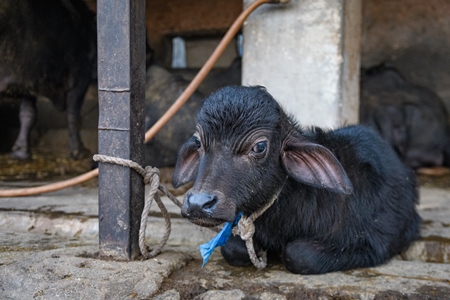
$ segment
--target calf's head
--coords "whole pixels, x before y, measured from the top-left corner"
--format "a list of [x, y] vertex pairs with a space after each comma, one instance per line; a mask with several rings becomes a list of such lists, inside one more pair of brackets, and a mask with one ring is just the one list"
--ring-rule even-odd
[[194, 180], [194, 186], [186, 193], [181, 213], [193, 223], [206, 227], [234, 221], [236, 216], [240, 212], [248, 215], [262, 207], [279, 193], [288, 177], [300, 182], [320, 188], [325, 188], [341, 193], [351, 193], [352, 185], [341, 165], [329, 150], [308, 140], [301, 133], [268, 92], [263, 87], [239, 87], [235, 86], [222, 88], [205, 99], [198, 115], [196, 132], [180, 149], [173, 177], [173, 185], [177, 187]]

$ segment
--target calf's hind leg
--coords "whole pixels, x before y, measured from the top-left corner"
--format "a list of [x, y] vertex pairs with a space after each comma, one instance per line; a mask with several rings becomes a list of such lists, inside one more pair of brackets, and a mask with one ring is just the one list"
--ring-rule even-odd
[[382, 263], [386, 258], [374, 255], [374, 252], [369, 249], [336, 249], [325, 246], [313, 241], [303, 240], [295, 240], [288, 243], [283, 254], [283, 260], [287, 269], [292, 273], [303, 274], [319, 274], [336, 271], [346, 270], [354, 268], [369, 267]]
[[82, 104], [84, 99], [83, 98], [88, 86], [87, 81], [83, 81], [67, 93], [67, 118], [69, 138], [69, 145], [71, 157], [74, 159], [81, 159], [89, 156], [89, 152], [84, 146], [80, 137], [81, 121], [81, 117], [80, 113]]

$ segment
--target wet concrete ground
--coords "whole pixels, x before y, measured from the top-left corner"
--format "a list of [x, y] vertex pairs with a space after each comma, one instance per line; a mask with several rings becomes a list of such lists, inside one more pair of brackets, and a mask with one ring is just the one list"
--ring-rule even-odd
[[[287, 272], [280, 262], [270, 262], [266, 269], [258, 270], [253, 267], [236, 268], [226, 265], [217, 249], [208, 264], [202, 269], [198, 245], [208, 241], [215, 233], [198, 227], [179, 217], [179, 209], [167, 199], [163, 199], [172, 215], [172, 232], [167, 245], [160, 256], [146, 261], [118, 262], [98, 259], [98, 214], [96, 181], [68, 189], [38, 196], [0, 199], [0, 299], [450, 299], [450, 187], [448, 174], [439, 176], [421, 176], [421, 203], [419, 211], [424, 221], [421, 240], [417, 242], [406, 252], [383, 266], [310, 276], [295, 275]], [[147, 232], [147, 244], [154, 245], [160, 240], [164, 222], [160, 214], [154, 206], [150, 214]], [[1, 188], [7, 188], [34, 185], [42, 182], [20, 181], [16, 178], [2, 178]], [[72, 174], [68, 166], [63, 176]], [[40, 179], [49, 180], [54, 175]], [[170, 170], [165, 180], [170, 179]]]

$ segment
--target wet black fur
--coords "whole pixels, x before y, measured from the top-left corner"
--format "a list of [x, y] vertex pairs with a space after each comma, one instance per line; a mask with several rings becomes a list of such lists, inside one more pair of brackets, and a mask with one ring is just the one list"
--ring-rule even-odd
[[[209, 96], [204, 102], [198, 116], [198, 129], [196, 135], [181, 148], [173, 179], [174, 187], [195, 180], [193, 188], [186, 194], [182, 214], [193, 222], [203, 226], [212, 226], [227, 221], [233, 221], [237, 213], [243, 211], [246, 216], [262, 207], [281, 189], [275, 204], [256, 220], [255, 248], [269, 251], [270, 256], [280, 256], [288, 270], [295, 273], [312, 274], [379, 265], [404, 250], [419, 236], [420, 219], [414, 208], [418, 200], [414, 173], [404, 166], [390, 146], [375, 132], [363, 126], [352, 126], [330, 131], [317, 128], [303, 129], [290, 117], [286, 115], [269, 93], [263, 87], [226, 87]], [[238, 237], [232, 237], [220, 251], [230, 265], [243, 266], [251, 264], [243, 241]], [[267, 149], [263, 156], [251, 150], [260, 139], [267, 140]]]

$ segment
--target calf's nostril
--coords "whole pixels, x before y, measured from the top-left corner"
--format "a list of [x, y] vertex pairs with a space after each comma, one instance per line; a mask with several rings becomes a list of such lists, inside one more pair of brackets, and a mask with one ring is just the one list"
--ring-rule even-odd
[[215, 196], [213, 196], [213, 197], [210, 201], [205, 203], [202, 208], [204, 209], [202, 210], [213, 210], [216, 205], [218, 201], [218, 198]]
[[188, 209], [187, 209], [189, 214], [193, 213], [196, 214], [213, 213], [214, 209], [218, 202], [218, 200], [217, 196], [209, 194], [203, 193], [199, 193], [201, 194], [193, 194], [189, 195], [187, 199]]

